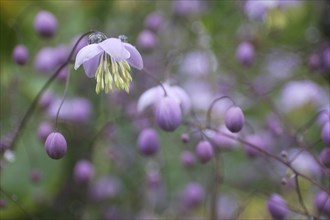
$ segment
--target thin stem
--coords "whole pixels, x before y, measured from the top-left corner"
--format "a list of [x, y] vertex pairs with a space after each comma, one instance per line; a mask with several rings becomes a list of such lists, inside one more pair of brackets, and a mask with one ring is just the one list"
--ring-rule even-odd
[[206, 127], [210, 127], [211, 123], [211, 112], [214, 106], [218, 101], [223, 99], [226, 98], [232, 101], [235, 106], [235, 103], [234, 102], [230, 97], [226, 96], [223, 96], [219, 97], [212, 101], [212, 103], [211, 103], [209, 108], [208, 109], [206, 116], [207, 117], [206, 120]]
[[70, 78], [70, 71], [69, 73], [66, 80], [65, 88], [62, 100], [61, 101], [61, 102], [56, 115], [55, 128], [57, 131], [58, 119], [61, 108], [63, 104], [68, 90]]
[[160, 85], [164, 92], [164, 96], [167, 96], [167, 93], [165, 88], [162, 82], [155, 77], [144, 68], [143, 67], [143, 71], [153, 80], [158, 84]]
[[58, 75], [63, 68], [70, 63], [70, 61], [76, 48], [79, 43], [83, 38], [93, 32], [89, 31], [81, 36], [76, 43], [72, 49], [67, 59], [53, 74], [46, 82], [40, 90], [30, 105], [28, 109], [24, 115], [22, 120], [15, 131], [14, 136], [8, 148], [14, 150], [17, 141], [20, 134], [30, 118], [36, 107], [38, 103], [40, 98]]
[[304, 203], [301, 192], [299, 183], [298, 178], [298, 176], [295, 172], [294, 178], [296, 186], [295, 189], [296, 187], [296, 192], [298, 196], [299, 202], [304, 211], [304, 214], [308, 216], [309, 216], [309, 213]]

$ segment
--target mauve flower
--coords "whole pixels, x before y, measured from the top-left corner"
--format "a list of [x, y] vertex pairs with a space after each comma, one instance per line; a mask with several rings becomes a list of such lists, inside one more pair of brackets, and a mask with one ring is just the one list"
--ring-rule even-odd
[[230, 108], [229, 108], [226, 113], [225, 116], [225, 124], [228, 129], [229, 130], [234, 133], [236, 133], [240, 131], [243, 127], [245, 120], [245, 118], [243, 112], [240, 107], [234, 106]]
[[13, 55], [13, 59], [15, 62], [16, 63], [20, 65], [23, 65], [27, 63], [29, 56], [28, 49], [23, 45], [18, 45], [14, 48]]
[[205, 194], [203, 187], [198, 183], [196, 182], [192, 182], [188, 184], [184, 188], [182, 196], [183, 204], [186, 208], [194, 208], [201, 204], [204, 198]]
[[286, 202], [280, 195], [276, 194], [272, 194], [268, 200], [267, 203], [268, 210], [273, 218], [280, 220], [285, 218], [287, 215], [289, 210], [286, 204]]
[[114, 85], [117, 90], [124, 89], [128, 94], [130, 83], [132, 80], [130, 73], [130, 65], [140, 70], [143, 69], [143, 61], [141, 56], [135, 47], [128, 43], [124, 42], [124, 37], [118, 38], [107, 38], [103, 33], [97, 32], [89, 35], [89, 42], [90, 44], [82, 48], [77, 54], [74, 69], [78, 69], [80, 65], [83, 65], [85, 72], [88, 77], [95, 77], [97, 82], [96, 87], [96, 93], [98, 94], [101, 90], [105, 90], [106, 94], [109, 90], [114, 91]]
[[139, 47], [146, 49], [153, 49], [158, 44], [156, 35], [152, 32], [148, 30], [143, 30], [145, 31], [140, 32], [137, 39], [137, 43]]
[[196, 154], [201, 163], [205, 163], [207, 162], [213, 157], [214, 153], [212, 145], [211, 146], [210, 142], [204, 140], [199, 142], [196, 147]]
[[[164, 92], [161, 86], [157, 86], [149, 89], [144, 92], [140, 97], [137, 104], [137, 108], [138, 112], [142, 112], [145, 109], [150, 106], [155, 106], [161, 99], [161, 97], [164, 97]], [[181, 108], [183, 113], [186, 114], [190, 111], [191, 106], [191, 102], [189, 97], [187, 93], [181, 87], [177, 86], [172, 86], [166, 83], [163, 84], [167, 94], [167, 96], [172, 98], [179, 104]]]
[[164, 96], [166, 97], [160, 97], [160, 101], [156, 104], [155, 113], [156, 123], [157, 121], [158, 126], [164, 130], [169, 132], [173, 131], [180, 125], [182, 118], [182, 111], [181, 111], [179, 103], [173, 98], [169, 96]]
[[236, 51], [236, 57], [239, 62], [244, 65], [249, 66], [253, 63], [255, 55], [255, 51], [253, 45], [249, 42], [244, 42], [240, 43]]
[[265, 1], [247, 0], [244, 6], [244, 10], [247, 15], [250, 19], [260, 20], [264, 20], [266, 16], [267, 11], [272, 8], [276, 7], [278, 4], [278, 0], [269, 0]]
[[314, 201], [314, 205], [318, 212], [319, 213], [326, 214], [324, 215], [330, 216], [330, 197], [327, 193], [323, 191], [319, 191], [316, 195]]
[[157, 32], [160, 28], [162, 25], [164, 21], [162, 20], [164, 20], [162, 15], [159, 11], [155, 11], [155, 12], [150, 13], [146, 18], [144, 22], [144, 24], [145, 28], [149, 29], [155, 32]]
[[188, 151], [183, 151], [181, 154], [181, 163], [186, 167], [191, 167], [196, 163], [196, 159], [194, 154], [192, 152]]
[[52, 38], [55, 33], [57, 29], [57, 20], [55, 16], [51, 13], [47, 11], [40, 11], [36, 16], [34, 22], [34, 27], [40, 36], [47, 38]]
[[51, 132], [53, 133], [49, 134], [46, 140], [45, 144], [45, 148], [48, 155], [50, 157], [53, 159], [60, 159], [66, 154], [67, 148], [67, 143], [64, 137], [61, 133], [57, 132]]
[[154, 129], [150, 128], [146, 128], [139, 134], [137, 142], [139, 149], [141, 153], [148, 156], [156, 153], [159, 147], [160, 143], [160, 141], [157, 133]]
[[[206, 133], [206, 134], [210, 139], [213, 145], [214, 146], [219, 149], [222, 150], [231, 150], [237, 148], [239, 142], [234, 139], [235, 138], [238, 136], [238, 133], [232, 133], [231, 130], [230, 132], [226, 126], [223, 125], [218, 128], [219, 133], [211, 130], [207, 130]], [[233, 137], [233, 138], [228, 137], [225, 135], [229, 135]]]
[[325, 147], [321, 152], [319, 158], [320, 162], [325, 166], [329, 168], [330, 168], [330, 147]]
[[83, 159], [84, 160], [79, 160], [76, 164], [74, 168], [74, 174], [75, 180], [79, 183], [87, 183], [93, 178], [94, 174], [94, 168], [91, 162]]

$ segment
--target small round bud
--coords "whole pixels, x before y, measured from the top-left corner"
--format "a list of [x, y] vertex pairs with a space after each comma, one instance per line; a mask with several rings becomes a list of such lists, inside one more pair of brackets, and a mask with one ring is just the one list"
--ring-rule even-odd
[[156, 121], [159, 127], [168, 132], [173, 131], [179, 126], [182, 118], [182, 114], [179, 103], [174, 99], [168, 96], [164, 97], [157, 103], [155, 113]]
[[38, 34], [43, 37], [46, 38], [52, 38], [55, 33], [57, 29], [57, 20], [55, 16], [51, 13], [47, 11], [40, 11], [36, 16], [34, 22], [34, 27]]
[[330, 168], [330, 147], [327, 147], [323, 149], [320, 154], [319, 158], [321, 163], [328, 168]]
[[87, 183], [93, 178], [94, 174], [94, 168], [92, 164], [87, 160], [81, 160], [77, 162], [74, 168], [74, 175], [76, 182], [81, 183]]
[[268, 210], [272, 217], [276, 219], [283, 219], [287, 216], [288, 212], [288, 208], [286, 202], [280, 195], [276, 194], [272, 194], [268, 200], [267, 203]]
[[201, 163], [205, 163], [209, 161], [213, 156], [214, 152], [213, 153], [213, 148], [209, 142], [207, 141], [200, 141], [197, 146], [196, 149], [196, 154]]
[[185, 133], [184, 132], [181, 136], [181, 141], [186, 144], [187, 143], [189, 142], [190, 138], [189, 134]]
[[330, 146], [330, 122], [328, 122], [324, 124], [322, 130], [321, 137], [324, 143], [325, 144], [329, 146]]
[[314, 200], [314, 205], [317, 210], [320, 214], [324, 214], [328, 216], [330, 216], [330, 197], [326, 192], [322, 191], [321, 191], [317, 193]]
[[234, 133], [235, 133], [239, 132], [242, 128], [244, 124], [245, 120], [244, 115], [241, 109], [241, 108], [235, 106], [230, 108], [226, 111], [225, 118], [225, 124], [228, 129], [229, 130]]
[[204, 198], [204, 194], [205, 194], [203, 187], [198, 183], [193, 182], [191, 183], [190, 183], [184, 188], [183, 193], [183, 202], [186, 208], [193, 208], [201, 204]]
[[181, 154], [181, 163], [186, 167], [193, 167], [191, 166], [195, 165], [196, 161], [196, 159], [193, 153], [189, 151], [183, 151]]
[[13, 55], [13, 59], [15, 62], [16, 63], [20, 65], [23, 65], [27, 63], [29, 55], [27, 48], [23, 45], [18, 45], [14, 48]]
[[254, 48], [252, 44], [248, 42], [242, 42], [238, 47], [236, 51], [236, 57], [238, 61], [242, 64], [246, 66], [250, 66], [253, 63], [255, 54]]
[[141, 153], [148, 156], [156, 153], [159, 147], [160, 143], [160, 141], [157, 133], [154, 129], [150, 128], [146, 128], [139, 134], [137, 142], [138, 142], [138, 146]]
[[160, 185], [161, 181], [161, 177], [159, 172], [156, 170], [150, 170], [149, 172], [148, 170], [147, 177], [147, 181], [148, 185], [152, 187], [156, 187]]
[[281, 157], [285, 159], [289, 158], [288, 157], [287, 151], [283, 150], [282, 152], [281, 150]]
[[67, 143], [64, 137], [61, 133], [57, 132], [51, 132], [53, 133], [49, 134], [46, 140], [45, 144], [45, 148], [47, 153], [49, 157], [56, 160], [61, 158], [66, 154], [67, 148]]

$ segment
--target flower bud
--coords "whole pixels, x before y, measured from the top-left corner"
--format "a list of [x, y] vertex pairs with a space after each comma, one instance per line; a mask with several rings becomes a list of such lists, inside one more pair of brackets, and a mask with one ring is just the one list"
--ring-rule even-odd
[[42, 37], [47, 38], [52, 38], [55, 33], [57, 29], [57, 20], [55, 16], [51, 13], [47, 11], [40, 11], [36, 16], [34, 22], [34, 27], [37, 33]]
[[193, 153], [189, 151], [183, 151], [181, 154], [181, 163], [186, 167], [191, 167], [196, 163], [196, 159]]
[[213, 156], [214, 152], [213, 153], [213, 148], [209, 142], [207, 141], [200, 141], [197, 146], [196, 149], [196, 154], [201, 163], [205, 163], [209, 161]]
[[180, 123], [182, 118], [182, 114], [179, 103], [173, 98], [172, 98], [168, 96], [164, 97], [157, 103], [155, 113], [156, 121], [159, 127], [168, 132], [173, 131], [178, 127]]
[[163, 17], [160, 12], [156, 11], [148, 15], [146, 19], [145, 20], [144, 24], [145, 28], [149, 29], [155, 32], [157, 32], [159, 30], [163, 23]]
[[328, 216], [330, 216], [330, 197], [326, 192], [322, 191], [321, 191], [316, 194], [314, 202], [314, 205], [318, 212], [324, 214]]
[[138, 146], [141, 153], [148, 156], [156, 153], [159, 147], [160, 141], [157, 133], [154, 129], [150, 128], [146, 128], [139, 134], [138, 139]]
[[276, 194], [272, 194], [268, 200], [267, 203], [268, 210], [271, 215], [274, 219], [279, 219], [277, 220], [283, 219], [287, 216], [288, 212], [288, 208], [286, 204], [286, 202], [280, 195]]
[[13, 59], [15, 62], [16, 63], [20, 65], [23, 65], [27, 63], [29, 56], [29, 54], [27, 48], [23, 45], [18, 45], [14, 48], [13, 55]]
[[320, 154], [319, 159], [322, 164], [328, 168], [330, 168], [330, 147], [327, 147], [323, 149]]
[[94, 168], [92, 164], [87, 160], [81, 160], [77, 162], [74, 168], [74, 175], [76, 182], [81, 183], [87, 183], [93, 178], [94, 174]]
[[45, 148], [47, 153], [49, 157], [56, 160], [61, 158], [66, 154], [67, 148], [67, 143], [64, 137], [61, 133], [57, 132], [51, 132], [53, 133], [49, 134], [46, 140], [45, 144]]
[[193, 208], [201, 204], [204, 198], [204, 190], [200, 184], [199, 183], [191, 182], [184, 188], [183, 193], [183, 202], [186, 208]]
[[254, 48], [252, 44], [248, 42], [241, 42], [236, 51], [236, 57], [238, 61], [242, 64], [246, 66], [250, 66], [253, 62], [254, 61], [255, 53]]
[[322, 130], [321, 137], [324, 143], [325, 144], [329, 146], [330, 146], [330, 122], [328, 122], [324, 124]]
[[229, 130], [234, 133], [235, 133], [239, 132], [242, 128], [245, 120], [244, 115], [241, 109], [241, 108], [235, 106], [228, 109], [225, 115], [225, 124], [228, 129]]

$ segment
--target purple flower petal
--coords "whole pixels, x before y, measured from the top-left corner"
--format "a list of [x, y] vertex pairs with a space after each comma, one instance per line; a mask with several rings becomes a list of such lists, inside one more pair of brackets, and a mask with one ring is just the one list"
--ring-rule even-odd
[[92, 58], [84, 63], [83, 64], [84, 69], [86, 74], [89, 78], [93, 78], [95, 75], [99, 62], [100, 55], [96, 56]]
[[80, 65], [93, 58], [98, 55], [102, 52], [103, 52], [102, 48], [99, 47], [98, 44], [92, 44], [84, 47], [79, 51], [76, 57], [76, 60], [74, 68], [76, 70], [78, 69]]
[[145, 91], [140, 97], [137, 104], [137, 108], [138, 112], [141, 112], [149, 106], [155, 104], [158, 99], [159, 101], [159, 97], [162, 97], [162, 95], [165, 95], [161, 93], [163, 92], [161, 87], [160, 86], [154, 87], [153, 87]]
[[132, 66], [140, 70], [143, 69], [143, 62], [141, 54], [138, 51], [135, 47], [130, 44], [126, 43], [123, 43], [126, 49], [129, 51], [130, 55], [130, 56], [127, 60], [128, 63]]
[[116, 60], [114, 61], [120, 61], [128, 59], [130, 57], [130, 53], [129, 52], [123, 45], [123, 44], [120, 39], [114, 38], [111, 38], [107, 39], [98, 44], [101, 48], [113, 58]]

